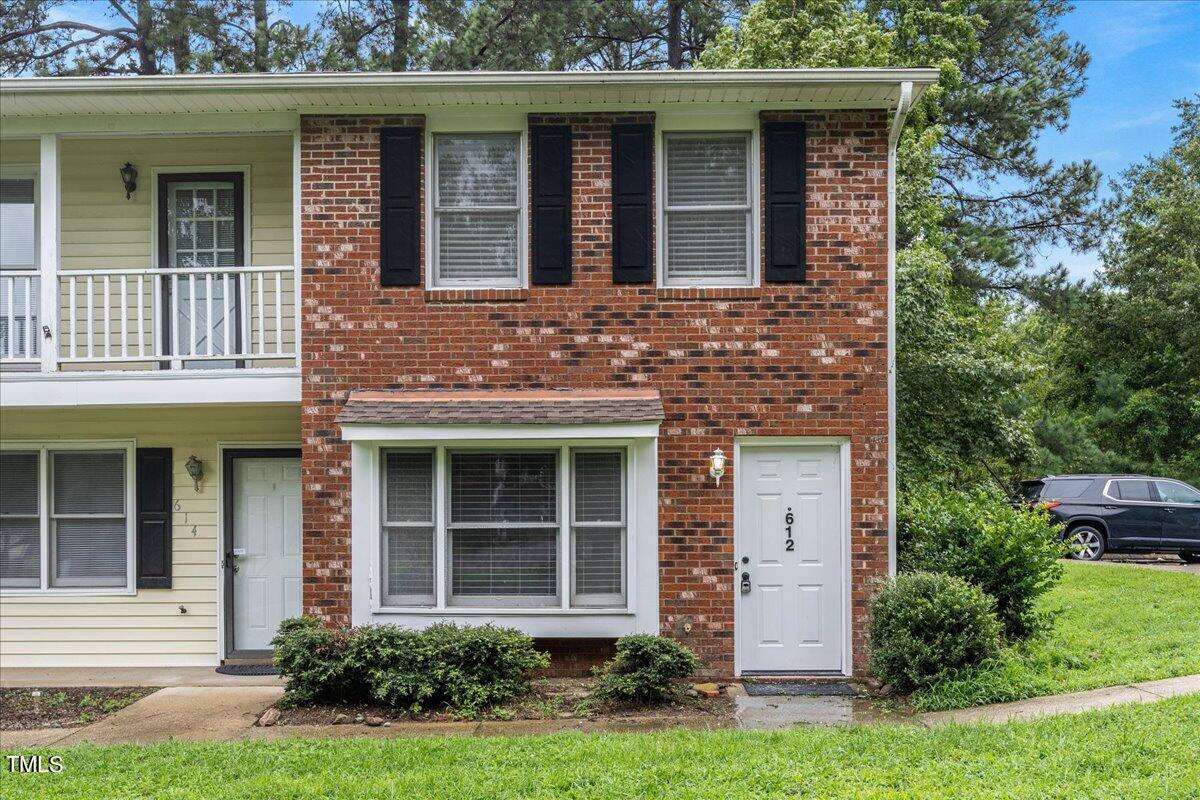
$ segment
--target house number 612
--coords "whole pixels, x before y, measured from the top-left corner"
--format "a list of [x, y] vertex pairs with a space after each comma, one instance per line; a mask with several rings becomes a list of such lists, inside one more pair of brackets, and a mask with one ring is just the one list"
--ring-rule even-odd
[[785, 551], [790, 552], [794, 551], [794, 541], [792, 537], [792, 526], [794, 522], [794, 516], [790, 507], [789, 507], [785, 516]]

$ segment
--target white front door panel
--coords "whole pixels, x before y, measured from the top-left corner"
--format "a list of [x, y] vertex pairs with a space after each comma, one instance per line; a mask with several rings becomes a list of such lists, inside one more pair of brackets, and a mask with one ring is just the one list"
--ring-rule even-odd
[[[846, 578], [845, 573], [846, 545], [840, 448], [836, 445], [812, 446], [742, 446], [737, 471], [736, 560], [736, 639], [741, 672], [841, 672], [844, 667]], [[743, 592], [743, 578], [749, 582], [749, 592]]]
[[300, 463], [296, 458], [235, 458], [233, 464], [233, 484], [234, 498], [232, 544], [235, 566], [232, 596], [233, 634], [232, 650], [268, 650], [281, 620], [301, 614], [302, 561], [301, 556]]

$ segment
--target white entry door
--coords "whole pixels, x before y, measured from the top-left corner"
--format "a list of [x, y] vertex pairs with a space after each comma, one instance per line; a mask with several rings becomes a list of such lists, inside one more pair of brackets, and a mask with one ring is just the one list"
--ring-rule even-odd
[[232, 512], [231, 558], [227, 558], [227, 568], [232, 571], [231, 624], [232, 642], [227, 649], [234, 654], [268, 650], [281, 620], [301, 614], [302, 565], [301, 546], [300, 464], [298, 458], [254, 457], [234, 457], [232, 472], [233, 507]]
[[737, 467], [736, 552], [736, 642], [741, 672], [842, 672], [844, 667], [846, 584], [845, 492], [842, 484], [841, 450], [838, 445], [800, 446], [755, 446], [742, 446]]

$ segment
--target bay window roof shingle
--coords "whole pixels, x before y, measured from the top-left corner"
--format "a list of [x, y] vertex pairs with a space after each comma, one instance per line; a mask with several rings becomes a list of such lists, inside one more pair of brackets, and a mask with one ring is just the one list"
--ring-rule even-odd
[[337, 419], [342, 424], [388, 424], [411, 425], [446, 424], [595, 424], [661, 421], [665, 417], [661, 397], [657, 390], [434, 390], [352, 391]]

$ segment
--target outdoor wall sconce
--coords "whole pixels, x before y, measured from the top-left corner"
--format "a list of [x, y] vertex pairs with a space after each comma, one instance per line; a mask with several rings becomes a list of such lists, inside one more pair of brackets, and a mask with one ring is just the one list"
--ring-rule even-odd
[[203, 464], [194, 454], [189, 456], [185, 464], [185, 469], [188, 475], [193, 479], [195, 491], [201, 492], [200, 483], [204, 475]]
[[126, 162], [119, 170], [126, 192], [126, 200], [131, 199], [131, 195], [137, 189], [137, 185], [136, 181], [138, 173], [136, 169], [130, 162]]
[[725, 472], [725, 468], [727, 463], [727, 459], [721, 448], [716, 448], [709, 458], [710, 462], [710, 468], [709, 473], [716, 481], [718, 486]]

